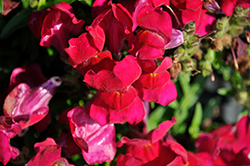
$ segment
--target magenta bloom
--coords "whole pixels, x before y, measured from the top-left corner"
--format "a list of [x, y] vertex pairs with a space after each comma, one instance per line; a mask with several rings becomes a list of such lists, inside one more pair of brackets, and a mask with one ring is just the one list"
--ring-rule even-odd
[[[11, 158], [15, 159], [18, 155], [19, 154], [19, 150], [11, 146], [10, 143], [9, 139], [10, 139], [0, 128], [0, 141], [1, 139], [0, 144], [0, 162], [2, 162], [5, 166], [8, 163]], [[21, 128], [20, 129], [21, 131]]]
[[73, 139], [72, 135], [71, 134], [70, 130], [66, 129], [62, 130], [62, 131], [59, 137], [59, 138], [56, 139], [57, 144], [61, 146], [62, 150], [62, 153], [64, 157], [69, 158], [70, 158], [75, 155], [80, 154], [81, 154], [81, 150], [77, 145]]
[[210, 133], [204, 133], [199, 136], [196, 141], [196, 145], [199, 151], [203, 152], [207, 152], [211, 154], [213, 157], [215, 163], [222, 166], [225, 165], [249, 165], [250, 163], [250, 159], [248, 158], [250, 150], [250, 148], [248, 140], [250, 139], [249, 128], [249, 117], [245, 116], [240, 119], [236, 125], [237, 126], [230, 125], [226, 125], [222, 126], [215, 130]]
[[74, 15], [72, 7], [68, 4], [64, 2], [60, 2], [62, 3], [57, 4], [53, 7], [51, 7], [45, 11], [38, 11], [34, 13], [32, 13], [28, 20], [28, 24], [34, 36], [40, 40], [40, 45], [45, 47], [49, 47], [52, 45], [54, 45], [65, 59], [66, 55], [64, 49], [64, 48], [68, 47], [68, 39], [70, 38], [70, 34], [76, 35], [80, 33], [83, 25], [85, 21], [83, 20], [78, 20]]
[[[127, 9], [120, 4], [114, 4], [109, 1], [109, 2], [105, 7], [106, 9], [101, 12], [94, 20], [91, 26], [95, 26], [98, 25], [104, 30], [106, 38], [106, 43], [109, 50], [117, 56], [119, 55], [123, 42], [125, 38], [128, 39], [132, 37], [133, 36], [132, 29], [133, 25], [133, 21], [131, 16]], [[95, 3], [103, 3], [99, 1], [98, 1]], [[98, 4], [93, 4], [95, 5], [94, 7]]]
[[[207, 10], [203, 9], [202, 8], [202, 1], [198, 0], [191, 0], [193, 1], [187, 0], [171, 0], [171, 5], [170, 5], [173, 9], [180, 22], [181, 25], [180, 26], [183, 27], [184, 27], [184, 25], [191, 21], [194, 21], [196, 26], [195, 31], [195, 33], [200, 35], [201, 36], [205, 35], [206, 34], [212, 30], [212, 26], [214, 23], [216, 19], [214, 15], [212, 15], [206, 14]], [[179, 25], [175, 24], [174, 26], [177, 28], [180, 28]]]
[[108, 124], [104, 126], [101, 126], [94, 120], [89, 116], [89, 105], [87, 105], [87, 106], [83, 108], [84, 107], [79, 106], [75, 108], [68, 112], [68, 116], [70, 124], [71, 131], [73, 138], [77, 145], [81, 148], [82, 152], [82, 154], [84, 158], [88, 164], [101, 163], [109, 161], [109, 162], [112, 161], [116, 153], [115, 138], [115, 131], [114, 124]]
[[55, 89], [57, 87], [61, 84], [61, 81], [59, 77], [53, 77], [41, 85], [35, 88], [30, 89], [30, 88], [26, 83], [22, 83], [15, 87], [9, 94], [6, 98], [3, 106], [4, 116], [9, 117], [7, 118], [12, 118], [12, 121], [18, 123], [22, 126], [23, 129], [36, 123], [43, 119], [47, 114], [49, 110], [47, 106], [49, 101], [50, 100]]
[[1, 162], [5, 165], [8, 163], [11, 158], [15, 159], [18, 155], [19, 154], [19, 150], [15, 148], [10, 145], [10, 139], [15, 136], [20, 132], [22, 128], [20, 124], [16, 123], [13, 123], [11, 118], [3, 117], [5, 116], [0, 116], [0, 153], [0, 162]]
[[34, 87], [38, 86], [44, 82], [48, 81], [47, 80], [47, 79], [42, 73], [42, 71], [39, 65], [37, 64], [33, 64], [29, 65], [26, 65], [21, 68], [17, 68], [13, 70], [11, 75], [9, 88], [7, 89], [10, 91], [14, 88], [19, 84], [21, 83], [25, 83], [29, 85], [30, 88], [34, 88]]
[[73, 165], [68, 163], [68, 161], [64, 158], [61, 157], [61, 147], [58, 145], [56, 143], [52, 138], [47, 138], [45, 141], [38, 143], [35, 144], [34, 147], [37, 154], [28, 162], [27, 166], [45, 166], [43, 165], [49, 166], [60, 165], [69, 166], [73, 166]]
[[155, 102], [165, 106], [172, 102], [173, 101], [177, 98], [177, 91], [175, 85], [170, 78], [170, 75], [167, 70], [171, 67], [172, 63], [172, 59], [168, 57], [166, 57], [159, 66], [157, 66], [154, 60], [139, 60], [138, 62], [140, 65], [142, 69], [142, 73], [140, 77], [134, 84], [134, 86], [138, 89], [139, 93], [139, 96], [144, 100], [150, 102]]
[[118, 157], [117, 166], [127, 166], [131, 165], [136, 166], [157, 165], [161, 166], [172, 165], [184, 165], [188, 161], [186, 150], [179, 144], [177, 142], [168, 140], [164, 141], [163, 137], [166, 133], [174, 124], [176, 121], [174, 118], [170, 121], [165, 121], [161, 123], [157, 129], [153, 130], [149, 133], [147, 135], [141, 136], [141, 138], [130, 139], [126, 137], [122, 137], [121, 141], [118, 144], [119, 147], [125, 144], [126, 148], [126, 155], [120, 154]]
[[135, 123], [139, 123], [143, 119], [144, 115], [144, 110], [142, 102], [140, 98], [138, 97], [136, 89], [131, 84], [136, 81], [139, 77], [141, 73], [141, 69], [134, 57], [128, 54], [122, 61], [116, 63], [112, 70], [102, 70], [97, 73], [90, 69], [85, 75], [84, 81], [90, 86], [95, 88], [99, 90], [97, 95], [92, 104], [90, 108], [90, 116], [98, 122], [99, 124], [104, 125], [108, 123], [121, 123], [128, 122], [132, 124]]
[[129, 40], [129, 44], [130, 48], [129, 52], [134, 55], [141, 59], [153, 59], [162, 57], [164, 53], [164, 49], [166, 44], [167, 44], [171, 41], [172, 33], [172, 21], [170, 16], [167, 12], [162, 9], [161, 5], [167, 4], [170, 2], [160, 1], [138, 1], [138, 5], [136, 7], [134, 14], [134, 21], [140, 28], [138, 31], [136, 36]]
[[69, 47], [65, 49], [69, 56], [69, 63], [75, 68], [84, 76], [86, 72], [91, 69], [96, 72], [97, 72], [104, 69], [112, 69], [112, 68], [114, 64], [111, 53], [108, 51], [102, 51], [103, 48], [105, 43], [105, 35], [103, 30], [97, 24], [94, 28], [94, 26], [90, 27], [87, 28], [88, 32], [89, 33], [85, 33], [81, 34], [78, 38], [73, 38], [69, 40]]
[[191, 152], [187, 152], [188, 156], [188, 163], [185, 165], [192, 166], [214, 166], [214, 162], [212, 157], [209, 153], [205, 152], [197, 153], [195, 154]]

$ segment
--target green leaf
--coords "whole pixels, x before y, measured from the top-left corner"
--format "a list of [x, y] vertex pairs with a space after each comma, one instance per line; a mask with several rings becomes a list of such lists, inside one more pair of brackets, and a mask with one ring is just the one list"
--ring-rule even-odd
[[243, 106], [242, 112], [238, 115], [237, 120], [238, 121], [244, 116], [248, 116], [249, 112], [248, 108], [245, 106], [244, 108]]
[[176, 100], [172, 102], [167, 106], [170, 108], [174, 109], [174, 110], [178, 108], [179, 104], [180, 103]]
[[185, 96], [186, 95], [189, 93], [190, 86], [189, 81], [190, 83], [190, 75], [189, 74], [185, 74], [182, 72], [179, 76], [179, 82], [181, 86], [182, 90]]
[[44, 6], [46, 5], [46, 0], [39, 0], [38, 3], [38, 10], [39, 10]]
[[11, 35], [11, 34], [17, 30], [26, 26], [27, 24], [27, 20], [31, 13], [31, 10], [27, 9], [24, 9], [22, 10], [18, 13], [7, 23], [3, 29], [1, 34], [0, 37], [2, 39], [6, 38]]
[[1, 0], [0, 3], [0, 13], [2, 13], [3, 9], [3, 1]]
[[211, 119], [213, 116], [213, 111], [216, 106], [220, 105], [222, 98], [218, 96], [214, 98], [212, 98], [210, 99], [204, 108], [203, 115], [203, 120], [209, 118], [207, 119]]
[[230, 90], [226, 88], [219, 88], [217, 91], [218, 94], [222, 96], [226, 96]]
[[29, 0], [21, 0], [24, 8], [25, 8], [25, 9], [29, 7]]
[[166, 108], [162, 106], [159, 106], [151, 113], [150, 114], [147, 121], [147, 131], [151, 131], [153, 129], [157, 128], [158, 124], [162, 121], [163, 116], [166, 110]]
[[200, 126], [202, 122], [202, 108], [201, 103], [197, 103], [195, 109], [194, 115], [190, 126], [188, 130], [190, 135], [191, 135], [191, 137], [195, 139], [199, 136], [200, 132]]
[[[197, 75], [194, 82], [190, 87], [190, 84], [188, 89], [186, 84], [185, 86], [184, 84], [181, 85], [181, 89], [185, 92], [180, 101], [179, 100], [178, 108], [175, 109], [174, 116], [176, 118], [177, 122], [173, 127], [172, 129], [172, 133], [173, 135], [182, 134], [185, 132], [187, 125], [185, 122], [185, 121], [189, 116], [189, 111], [192, 106], [196, 103], [199, 97], [200, 93], [203, 89], [202, 86], [204, 85], [205, 81], [205, 80], [201, 75]], [[183, 86], [183, 85], [187, 89], [183, 90]], [[183, 81], [184, 83], [184, 80]]]

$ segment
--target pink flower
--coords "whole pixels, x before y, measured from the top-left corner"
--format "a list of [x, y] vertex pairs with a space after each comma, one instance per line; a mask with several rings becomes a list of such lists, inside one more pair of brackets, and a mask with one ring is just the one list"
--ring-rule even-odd
[[31, 89], [32, 88], [38, 86], [44, 82], [48, 81], [46, 80], [48, 79], [44, 76], [40, 67], [38, 64], [32, 64], [30, 65], [24, 65], [23, 67], [17, 68], [13, 70], [11, 75], [9, 88], [8, 88], [10, 92], [13, 88], [15, 88], [18, 84], [22, 83], [25, 83], [29, 85]]
[[0, 154], [0, 162], [1, 162], [5, 165], [8, 163], [11, 158], [15, 159], [19, 154], [19, 150], [15, 148], [10, 145], [10, 139], [17, 135], [21, 130], [22, 129], [21, 125], [17, 123], [13, 123], [12, 119], [2, 116], [0, 116]]
[[[212, 30], [212, 26], [214, 23], [216, 19], [214, 15], [208, 14], [206, 14], [207, 10], [203, 9], [202, 8], [202, 1], [198, 0], [192, 0], [194, 1], [186, 0], [179, 0], [181, 1], [176, 0], [172, 0], [170, 5], [173, 9], [180, 22], [181, 29], [184, 25], [191, 21], [194, 21], [196, 26], [195, 29], [195, 33], [200, 35], [201, 36], [205, 35], [206, 34]], [[174, 27], [179, 28], [180, 28], [179, 25], [174, 25]]]
[[[138, 1], [134, 14], [134, 21], [140, 28], [138, 31], [136, 36], [129, 40], [129, 44], [130, 48], [129, 52], [137, 57], [141, 59], [153, 59], [162, 57], [164, 53], [164, 49], [166, 44], [167, 44], [171, 41], [172, 33], [172, 21], [170, 16], [168, 12], [164, 11], [161, 5], [167, 4], [170, 2], [160, 1]], [[169, 48], [173, 46], [171, 43], [172, 46], [169, 46]]]
[[0, 162], [2, 162], [5, 166], [8, 163], [11, 158], [15, 159], [18, 155], [19, 154], [19, 150], [11, 146], [10, 143], [9, 139], [10, 139], [5, 133], [0, 130], [0, 141], [1, 139], [0, 144]]
[[188, 163], [185, 165], [192, 166], [214, 166], [214, 162], [212, 157], [209, 153], [205, 152], [197, 153], [195, 154], [191, 152], [187, 152], [188, 156]]
[[126, 148], [126, 155], [120, 154], [118, 157], [117, 166], [127, 166], [132, 165], [136, 166], [157, 165], [162, 166], [169, 165], [184, 165], [188, 161], [186, 150], [179, 144], [177, 142], [168, 140], [164, 141], [163, 138], [166, 133], [174, 124], [176, 121], [174, 118], [170, 121], [165, 121], [160, 124], [158, 128], [143, 136], [143, 134], [140, 138], [130, 139], [126, 137], [122, 137], [121, 141], [118, 144], [118, 148], [125, 144]]
[[142, 69], [142, 73], [140, 77], [134, 84], [134, 85], [137, 89], [139, 92], [139, 96], [144, 100], [150, 102], [155, 102], [165, 106], [172, 102], [173, 101], [177, 98], [177, 91], [175, 85], [170, 78], [170, 75], [167, 70], [171, 67], [172, 63], [172, 59], [168, 57], [166, 57], [159, 66], [157, 66], [154, 60], [139, 60], [138, 62], [140, 65]]
[[218, 165], [240, 165], [244, 164], [248, 165], [250, 164], [250, 160], [248, 157], [250, 151], [250, 147], [248, 141], [250, 139], [249, 130], [249, 117], [245, 116], [240, 119], [236, 125], [237, 126], [230, 125], [226, 125], [222, 126], [217, 129], [216, 129], [210, 133], [204, 133], [199, 136], [196, 141], [196, 145], [199, 151], [203, 152], [207, 152], [211, 154], [214, 158], [214, 162]]
[[[40, 67], [38, 64], [34, 64], [28, 65], [25, 64], [23, 67], [17, 68], [13, 70], [11, 75], [10, 82], [9, 86], [7, 90], [8, 93], [14, 89], [18, 84], [22, 83], [26, 83], [30, 88], [34, 88], [41, 85], [43, 83], [47, 81], [48, 79], [44, 76]], [[41, 132], [45, 130], [49, 124], [50, 120], [50, 113], [48, 113], [44, 119], [43, 119], [35, 125], [35, 127], [36, 131]]]
[[64, 156], [68, 158], [70, 158], [75, 155], [80, 154], [81, 154], [81, 150], [77, 145], [73, 139], [73, 138], [70, 131], [66, 129], [63, 129], [59, 137], [59, 138], [56, 139], [57, 144], [61, 146], [62, 150], [63, 157]]
[[129, 52], [133, 55], [134, 55], [140, 59], [155, 59], [163, 56], [165, 49], [164, 51], [165, 43], [164, 38], [160, 35], [158, 33], [147, 30], [140, 30], [135, 37], [128, 41], [131, 48], [130, 48]]
[[[120, 50], [121, 48], [125, 38], [128, 39], [132, 37], [133, 35], [132, 31], [133, 23], [132, 18], [130, 14], [126, 8], [121, 4], [117, 3], [118, 4], [113, 4], [110, 0], [106, 6], [105, 4], [106, 9], [101, 12], [93, 21], [92, 25], [90, 26], [94, 26], [98, 25], [104, 30], [106, 38], [106, 43], [109, 50], [117, 56], [115, 56], [116, 58], [114, 59], [119, 59], [118, 54], [119, 56]], [[100, 1], [99, 1], [95, 3], [100, 3]]]
[[217, 0], [218, 3], [221, 9], [227, 16], [231, 16], [236, 5], [237, 0]]
[[87, 107], [83, 107], [79, 106], [75, 108], [68, 112], [68, 116], [70, 124], [71, 131], [73, 138], [77, 145], [81, 148], [82, 152], [82, 154], [84, 158], [88, 164], [101, 163], [109, 161], [109, 162], [112, 161], [116, 153], [115, 138], [115, 131], [114, 124], [108, 124], [104, 126], [101, 126], [94, 120], [89, 116], [89, 105], [85, 106]]
[[55, 143], [55, 141], [51, 138], [47, 138], [45, 141], [38, 143], [35, 144], [34, 147], [37, 154], [28, 162], [27, 166], [42, 166], [46, 165], [47, 166], [62, 165], [69, 166], [73, 166], [73, 165], [68, 163], [68, 161], [64, 158], [61, 157], [61, 147]]
[[73, 13], [73, 11], [72, 7], [68, 4], [64, 2], [60, 2], [62, 3], [57, 4], [53, 7], [51, 7], [45, 11], [38, 11], [34, 13], [32, 13], [28, 20], [28, 24], [34, 36], [40, 40], [40, 45], [45, 47], [49, 47], [52, 45], [54, 45], [65, 59], [66, 56], [64, 49], [64, 48], [68, 47], [68, 43], [67, 43], [70, 36], [69, 35], [71, 34], [76, 35], [80, 33], [83, 25], [85, 21], [83, 20], [78, 20]]
[[91, 69], [96, 72], [97, 72], [103, 69], [112, 69], [112, 68], [114, 64], [111, 53], [108, 51], [102, 51], [103, 48], [105, 43], [105, 35], [103, 30], [97, 25], [95, 26], [89, 27], [87, 28], [88, 32], [89, 33], [85, 33], [81, 34], [78, 38], [73, 38], [69, 40], [69, 47], [65, 49], [69, 56], [69, 63], [75, 68], [84, 76], [86, 72]]
[[104, 125], [108, 123], [123, 123], [127, 121], [132, 124], [135, 123], [139, 123], [143, 118], [144, 114], [144, 110], [142, 102], [138, 96], [136, 89], [132, 85], [139, 77], [141, 73], [141, 69], [134, 57], [128, 54], [122, 61], [118, 62], [114, 65], [112, 70], [102, 70], [96, 73], [92, 70], [89, 70], [85, 75], [84, 81], [90, 86], [94, 88], [99, 90], [97, 95], [92, 104], [90, 108], [90, 116], [98, 122], [99, 124]]
[[47, 106], [49, 101], [50, 100], [55, 89], [57, 87], [61, 84], [61, 81], [59, 77], [53, 77], [41, 85], [31, 89], [30, 88], [26, 83], [22, 83], [15, 87], [9, 94], [6, 98], [4, 102], [3, 110], [4, 112], [4, 116], [11, 118], [13, 122], [17, 122], [21, 125], [23, 129], [36, 123], [43, 119], [47, 114], [49, 110]]

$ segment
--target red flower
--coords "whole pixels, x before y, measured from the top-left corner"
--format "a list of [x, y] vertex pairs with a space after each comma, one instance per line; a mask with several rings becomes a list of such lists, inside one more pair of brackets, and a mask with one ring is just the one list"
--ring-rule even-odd
[[139, 77], [141, 73], [141, 69], [134, 57], [128, 54], [122, 61], [116, 63], [112, 70], [102, 70], [97, 73], [90, 69], [85, 75], [84, 82], [93, 87], [99, 90], [97, 96], [94, 100], [90, 108], [90, 116], [97, 121], [99, 124], [104, 125], [110, 122], [113, 123], [123, 123], [127, 121], [130, 123], [138, 123], [142, 120], [144, 115], [144, 111], [142, 102], [137, 95], [137, 91], [135, 89], [132, 85]]
[[166, 57], [159, 66], [157, 66], [154, 60], [139, 60], [138, 62], [140, 65], [142, 69], [142, 73], [140, 77], [134, 84], [134, 86], [138, 89], [139, 93], [139, 95], [143, 100], [151, 102], [155, 102], [165, 106], [172, 102], [173, 101], [177, 98], [177, 91], [174, 83], [170, 79], [170, 75], [167, 70], [171, 67], [172, 63], [172, 59], [168, 57]]
[[67, 115], [69, 119], [71, 131], [73, 138], [77, 145], [81, 148], [82, 152], [82, 154], [84, 158], [88, 164], [101, 163], [109, 161], [112, 161], [116, 153], [115, 140], [115, 131], [114, 124], [108, 124], [104, 126], [101, 126], [94, 120], [89, 116], [89, 105], [88, 104], [85, 108], [79, 106], [69, 111]]
[[134, 165], [134, 166], [149, 165], [147, 166], [154, 165], [164, 166], [167, 165], [184, 165], [187, 161], [187, 154], [185, 149], [181, 145], [174, 141], [166, 140], [166, 143], [163, 139], [163, 137], [166, 133], [173, 125], [176, 121], [174, 118], [170, 121], [165, 121], [160, 124], [158, 128], [143, 136], [143, 134], [140, 138], [130, 139], [126, 137], [122, 137], [121, 141], [118, 144], [118, 146], [126, 145], [126, 155], [119, 154], [117, 162], [117, 166], [125, 166]]
[[60, 165], [69, 166], [73, 166], [73, 165], [68, 163], [68, 161], [64, 158], [61, 157], [61, 147], [55, 143], [55, 142], [52, 138], [48, 138], [44, 141], [39, 143], [37, 143], [34, 145], [35, 151], [38, 153], [28, 162], [27, 166], [45, 166], [43, 165], [49, 166]]
[[[182, 27], [189, 22], [194, 21], [196, 26], [195, 31], [195, 33], [200, 35], [201, 36], [205, 35], [206, 34], [212, 30], [212, 26], [214, 23], [216, 19], [214, 16], [215, 15], [206, 14], [207, 10], [203, 9], [202, 8], [202, 1], [198, 0], [172, 0], [171, 2], [171, 6], [173, 9], [180, 22]], [[179, 28], [178, 24], [177, 26], [176, 24], [175, 27]]]
[[167, 6], [169, 2], [161, 1], [139, 1], [134, 13], [134, 20], [140, 28], [135, 37], [129, 40], [129, 46], [131, 47], [129, 51], [132, 54], [142, 59], [153, 59], [161, 57], [164, 53], [164, 49], [165, 45], [171, 41], [172, 31], [172, 21], [170, 15], [160, 6], [166, 4]]
[[13, 123], [12, 119], [2, 116], [0, 116], [0, 153], [0, 162], [1, 162], [5, 165], [8, 163], [11, 158], [15, 159], [18, 155], [19, 154], [19, 150], [15, 148], [10, 145], [10, 139], [15, 136], [20, 132], [22, 128], [20, 124], [16, 123]]
[[28, 24], [34, 36], [40, 40], [40, 45], [45, 47], [49, 47], [53, 44], [58, 50], [65, 59], [66, 54], [65, 53], [64, 48], [68, 47], [68, 43], [69, 35], [71, 34], [76, 35], [80, 33], [83, 25], [85, 21], [76, 19], [75, 15], [73, 14], [73, 10], [71, 6], [64, 2], [60, 2], [62, 3], [57, 4], [53, 7], [50, 8], [45, 11], [38, 11], [34, 13], [32, 13], [28, 20]]
[[23, 129], [36, 123], [43, 119], [47, 114], [49, 110], [47, 106], [49, 101], [50, 100], [55, 89], [57, 87], [61, 84], [61, 81], [59, 77], [53, 77], [41, 85], [35, 88], [30, 89], [30, 88], [26, 83], [22, 83], [17, 86], [9, 93], [4, 102], [3, 110], [4, 112], [4, 116], [11, 118], [13, 122], [17, 122], [21, 125]]
[[188, 156], [188, 164], [187, 162], [186, 166], [214, 166], [214, 162], [212, 157], [209, 153], [205, 152], [197, 153], [195, 154], [191, 152], [187, 152]]
[[[119, 55], [123, 42], [125, 38], [128, 39], [132, 37], [130, 36], [133, 36], [132, 30], [133, 24], [132, 18], [130, 14], [127, 9], [120, 4], [114, 4], [109, 1], [107, 5], [104, 7], [107, 8], [101, 12], [94, 20], [91, 26], [95, 26], [98, 25], [104, 30], [106, 38], [106, 43], [109, 50], [117, 56]], [[117, 60], [120, 57], [116, 57]]]
[[105, 43], [105, 35], [103, 30], [97, 25], [95, 26], [87, 27], [88, 33], [84, 33], [82, 34], [77, 38], [73, 38], [69, 40], [69, 47], [65, 49], [69, 56], [69, 63], [75, 68], [84, 76], [86, 72], [91, 69], [96, 72], [97, 72], [104, 69], [112, 69], [112, 68], [114, 64], [111, 53], [108, 51], [102, 51], [103, 48]]
[[202, 134], [197, 138], [196, 142], [196, 146], [197, 146], [199, 151], [205, 152], [209, 152], [213, 157], [217, 165], [240, 165], [244, 164], [248, 165], [250, 164], [250, 160], [248, 157], [250, 150], [250, 148], [248, 140], [250, 139], [249, 128], [250, 127], [249, 122], [249, 118], [246, 116], [240, 119], [236, 125], [237, 126], [230, 125], [226, 125], [222, 126], [215, 130], [210, 133], [206, 133]]
[[11, 146], [10, 143], [9, 139], [10, 139], [5, 133], [0, 130], [0, 141], [1, 139], [0, 144], [0, 162], [2, 162], [5, 166], [8, 163], [11, 158], [15, 159], [18, 155], [19, 154], [19, 150]]

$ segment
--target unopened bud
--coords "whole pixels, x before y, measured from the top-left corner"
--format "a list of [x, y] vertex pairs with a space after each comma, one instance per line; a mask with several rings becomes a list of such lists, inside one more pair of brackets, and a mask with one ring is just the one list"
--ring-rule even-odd
[[202, 55], [203, 53], [201, 49], [199, 49], [194, 53], [193, 57], [198, 60], [201, 60], [202, 59]]
[[229, 19], [226, 17], [222, 17], [222, 18], [217, 20], [216, 25], [216, 32], [217, 30], [216, 36], [219, 37], [226, 33], [229, 27]]
[[243, 8], [241, 6], [237, 6], [236, 8], [235, 6], [234, 12], [235, 10], [235, 15], [239, 17], [240, 17], [244, 16], [243, 12]]
[[190, 34], [191, 32], [192, 34], [195, 30], [195, 22], [193, 21], [188, 22], [185, 26], [184, 29], [184, 31], [185, 31]]
[[245, 104], [247, 102], [248, 98], [248, 94], [246, 90], [241, 90], [237, 91], [235, 96], [238, 103], [243, 104]]
[[211, 63], [214, 61], [215, 57], [215, 51], [211, 49], [208, 49], [208, 51], [204, 58], [206, 58], [204, 59]]
[[182, 65], [183, 71], [188, 72], [190, 72], [194, 70], [194, 68], [195, 70], [197, 65], [196, 64], [196, 60], [189, 57], [180, 63], [182, 63]]
[[171, 74], [171, 79], [173, 79], [177, 78], [180, 73], [182, 70], [181, 64], [178, 62], [174, 63], [172, 63], [172, 65], [170, 69], [169, 70], [170, 76]]
[[185, 49], [182, 47], [178, 47], [178, 49], [174, 52], [175, 58], [180, 60], [180, 61], [186, 58], [187, 54]]
[[212, 72], [212, 66], [210, 62], [208, 61], [200, 61], [199, 63], [202, 73], [203, 77], [210, 76]]

